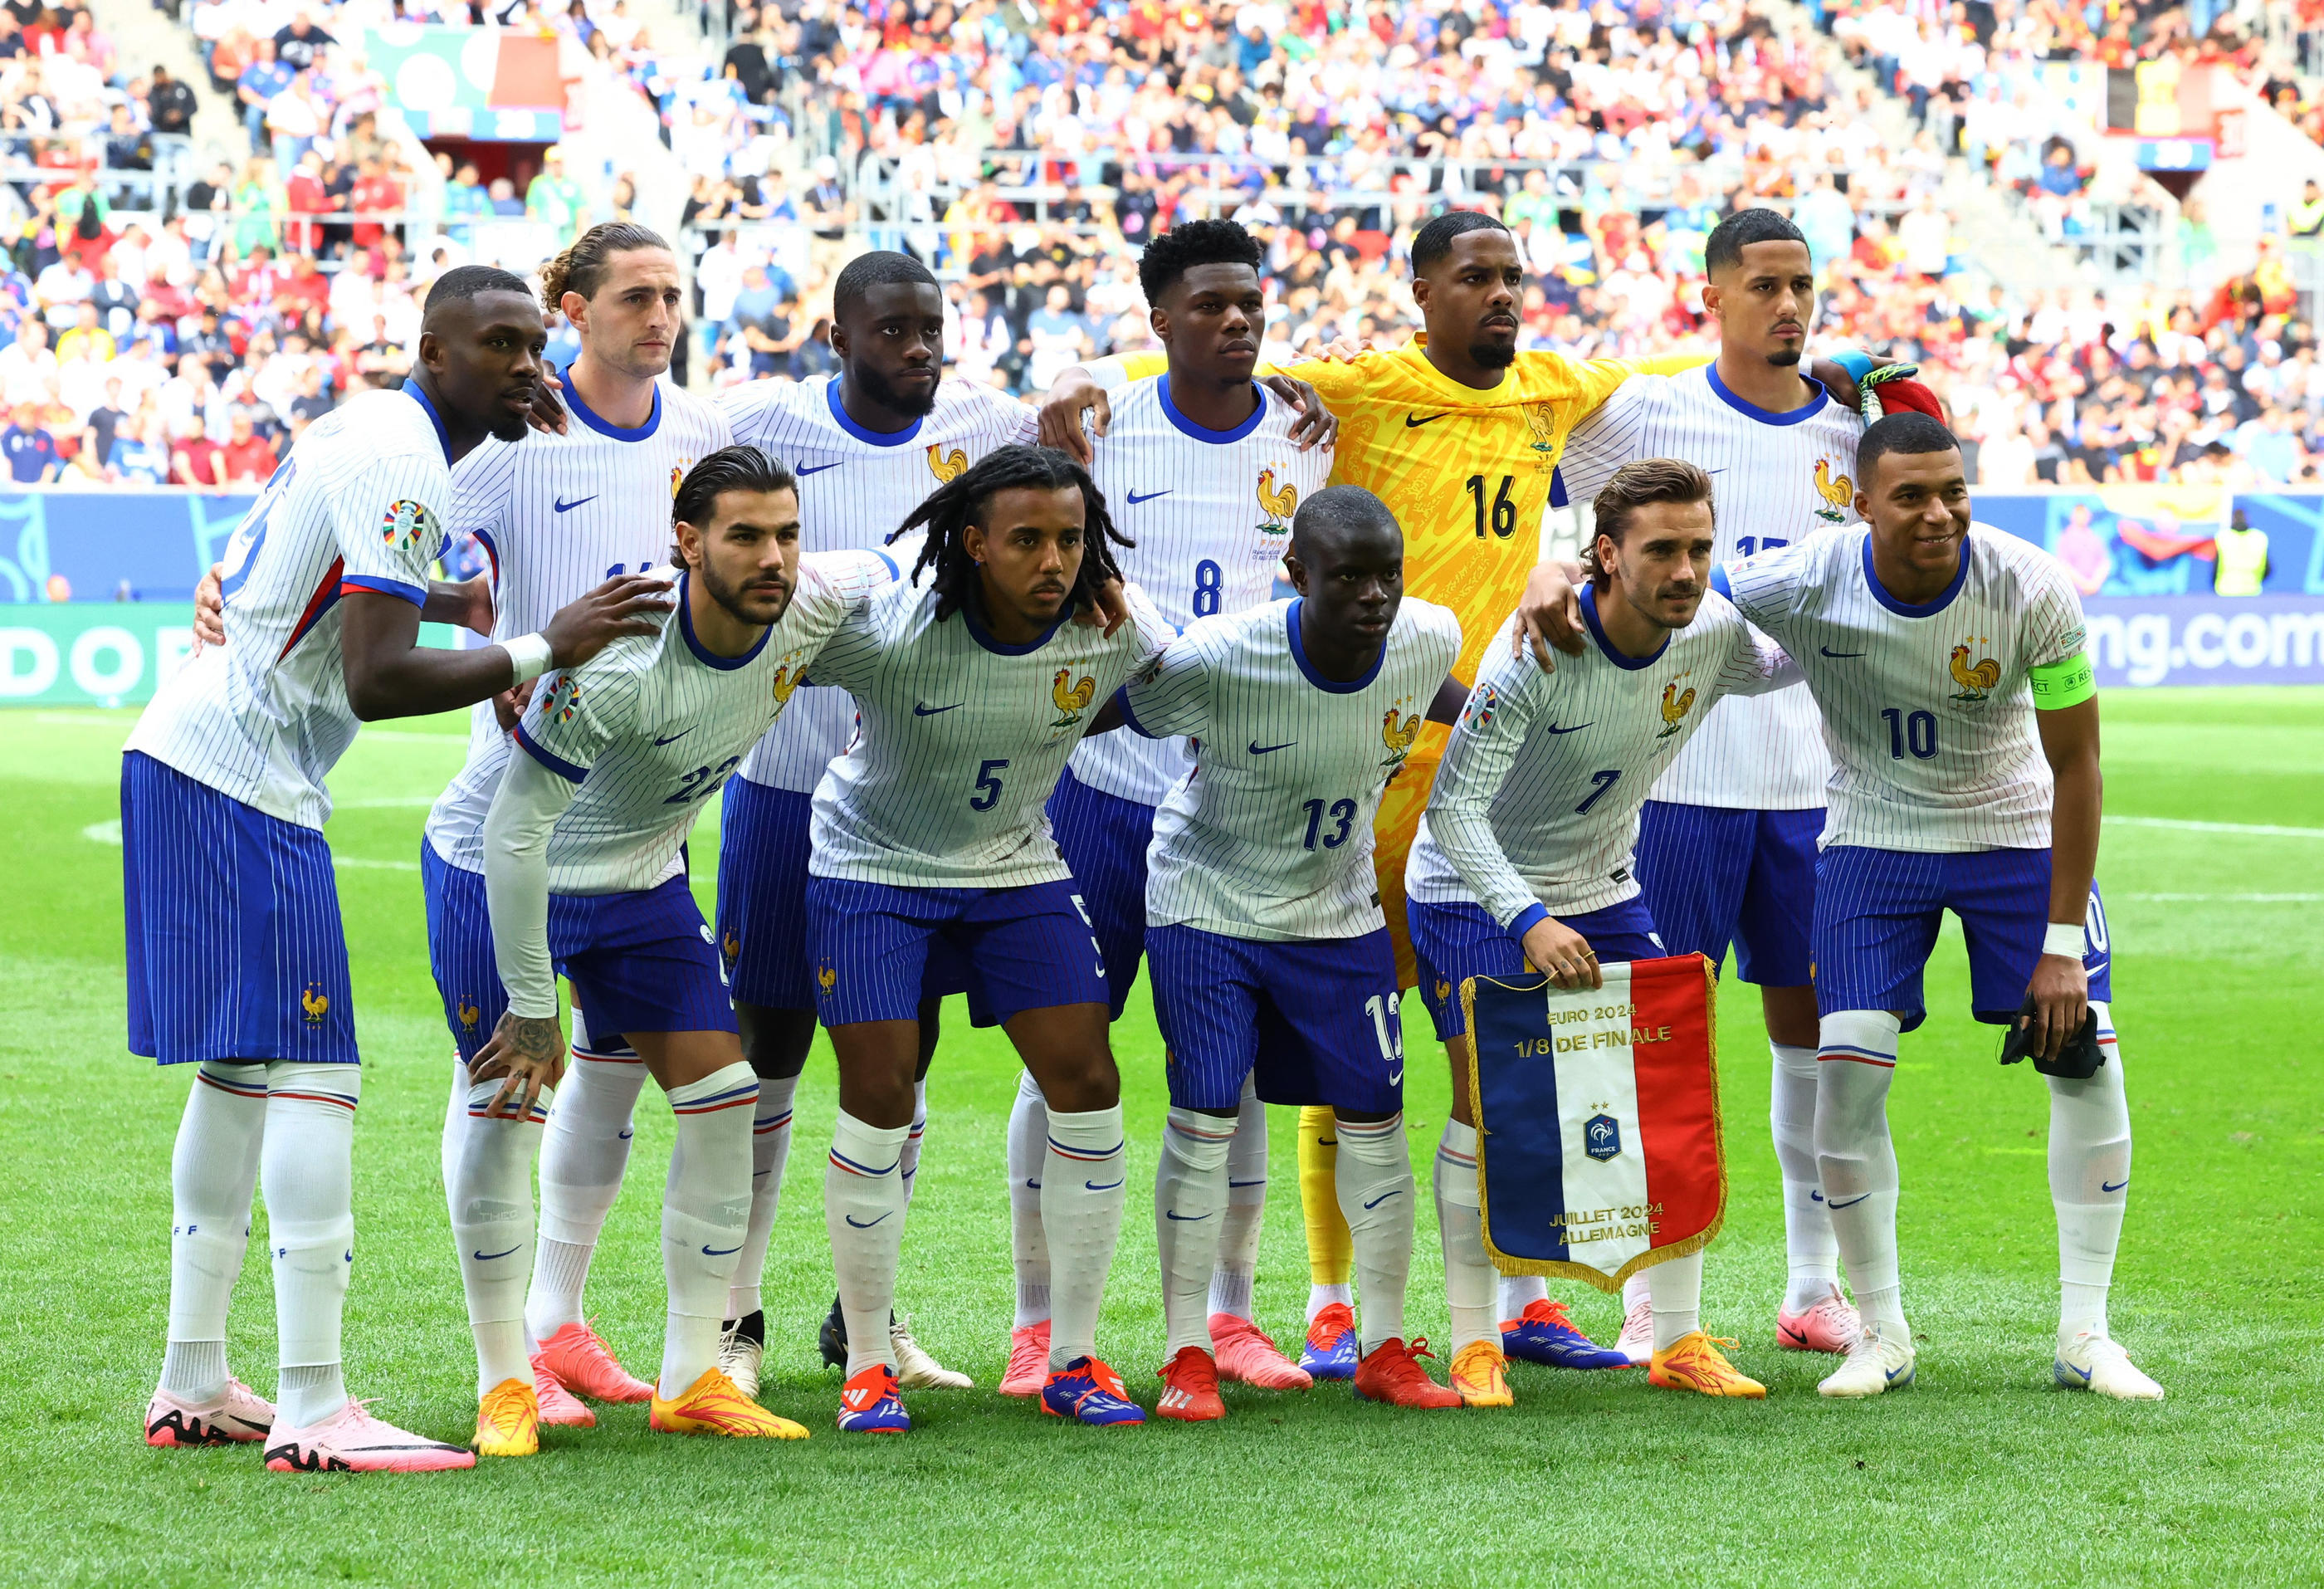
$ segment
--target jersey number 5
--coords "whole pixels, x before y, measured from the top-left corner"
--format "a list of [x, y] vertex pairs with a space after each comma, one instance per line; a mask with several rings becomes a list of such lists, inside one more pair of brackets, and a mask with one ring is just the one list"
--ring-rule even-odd
[[980, 812], [991, 810], [997, 804], [1002, 794], [1002, 781], [995, 775], [1011, 764], [1008, 759], [989, 759], [982, 762], [974, 785], [977, 791], [968, 801], [970, 808]]

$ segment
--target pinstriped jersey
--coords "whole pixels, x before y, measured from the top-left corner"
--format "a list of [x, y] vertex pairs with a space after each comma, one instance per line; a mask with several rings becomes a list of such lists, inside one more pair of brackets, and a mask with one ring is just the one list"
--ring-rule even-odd
[[1277, 601], [1247, 612], [1200, 619], [1127, 688], [1124, 697], [1131, 729], [1139, 734], [1190, 736], [1194, 763], [1160, 802], [1148, 854], [1148, 922], [1155, 926], [1182, 924], [1247, 940], [1331, 939], [1358, 937], [1385, 926], [1372, 867], [1373, 820], [1382, 793], [1415, 744], [1425, 714], [1461, 653], [1462, 635], [1449, 609], [1407, 596], [1370, 673], [1350, 683], [1331, 680], [1314, 670], [1301, 638], [1301, 600]]
[[[487, 553], [493, 586], [495, 641], [539, 632], [555, 613], [609, 577], [667, 563], [671, 544], [670, 509], [678, 485], [696, 461], [732, 443], [731, 431], [716, 409], [666, 381], [657, 383], [652, 412], [641, 427], [617, 428], [591, 411], [567, 379], [565, 398], [572, 417], [566, 435], [533, 432], [513, 444], [488, 439], [453, 470], [452, 531], [472, 532]], [[473, 707], [466, 762], [429, 814], [426, 836], [440, 858], [471, 872], [483, 872], [482, 827], [512, 747], [488, 701]]]
[[125, 744], [224, 793], [285, 821], [320, 829], [331, 808], [325, 779], [359, 729], [346, 693], [338, 605], [345, 592], [364, 591], [424, 604], [452, 500], [448, 438], [433, 407], [416, 383], [399, 391], [361, 394], [318, 421], [294, 446], [231, 538], [223, 559], [222, 592], [229, 643], [207, 650], [156, 693]]
[[1594, 590], [1581, 598], [1592, 641], [1580, 658], [1560, 657], [1555, 673], [1543, 673], [1529, 654], [1511, 656], [1507, 623], [1453, 731], [1407, 864], [1407, 897], [1429, 903], [1477, 902], [1506, 927], [1536, 901], [1559, 917], [1604, 909], [1640, 892], [1632, 869], [1639, 811], [1657, 779], [1721, 695], [1765, 690], [1792, 677], [1782, 652], [1715, 592], [1707, 592], [1695, 618], [1648, 659], [1629, 658], [1612, 647], [1598, 620]]
[[[1635, 459], [1665, 457], [1686, 459], [1711, 475], [1716, 524], [1713, 560], [1720, 565], [1858, 522], [1853, 507], [1855, 457], [1863, 421], [1811, 380], [1814, 398], [1803, 407], [1778, 414], [1758, 408], [1729, 391], [1712, 364], [1668, 377], [1634, 376], [1573, 430], [1559, 469], [1573, 500], [1594, 497], [1617, 468]], [[1664, 774], [1651, 798], [1668, 802], [1748, 809], [1804, 809], [1822, 807], [1831, 765], [1814, 702], [1804, 691], [1784, 690], [1760, 697], [1722, 700]]]
[[1071, 877], [1050, 833], [1045, 807], [1074, 745], [1108, 697], [1161, 649], [1173, 634], [1135, 584], [1122, 589], [1132, 617], [1112, 635], [1068, 617], [1027, 645], [1001, 643], [964, 608], [938, 622], [935, 592], [901, 581], [875, 595], [825, 648], [814, 670], [816, 684], [843, 688], [856, 699], [862, 731], [825, 771], [812, 799], [810, 874], [913, 888], [1027, 886]]
[[[1165, 620], [1181, 630], [1207, 616], [1242, 613], [1270, 600], [1296, 506], [1326, 484], [1333, 457], [1322, 448], [1301, 453], [1288, 437], [1298, 413], [1265, 388], [1247, 424], [1227, 432], [1198, 427], [1175, 407], [1167, 374], [1132, 384], [1112, 404], [1107, 436], [1095, 441], [1093, 475], [1118, 531], [1137, 543], [1115, 553], [1125, 580], [1139, 585]], [[1148, 806], [1157, 806], [1188, 765], [1183, 740], [1111, 734], [1084, 741], [1070, 760], [1075, 776], [1096, 790]]]
[[720, 657], [697, 641], [687, 605], [689, 574], [675, 579], [676, 609], [657, 635], [619, 639], [588, 661], [547, 678], [514, 733], [515, 742], [542, 764], [581, 787], [556, 824], [547, 849], [550, 892], [586, 895], [643, 891], [680, 871], [679, 850], [703, 806], [779, 715], [826, 642], [872, 591], [893, 578], [893, 566], [883, 552], [838, 552], [804, 555], [797, 587], [781, 617], [742, 658]]
[[1922, 852], [2047, 847], [2052, 842], [2052, 776], [2040, 745], [2028, 678], [2030, 669], [2070, 658], [2084, 646], [2084, 620], [2079, 595], [2064, 568], [2051, 554], [2013, 535], [1972, 523], [1952, 585], [1931, 603], [1913, 606], [1895, 600], [1873, 575], [1869, 530], [1861, 527], [1740, 562], [1724, 572], [1738, 605], [1796, 658], [1821, 711], [1836, 761], [1822, 843]]
[[[839, 377], [835, 374], [797, 383], [765, 379], [733, 389], [717, 399], [737, 441], [759, 446], [791, 467], [799, 482], [803, 545], [813, 550], [879, 549], [931, 492], [1000, 446], [1038, 439], [1037, 411], [979, 383], [955, 379], [939, 381], [934, 410], [900, 432], [870, 431], [848, 416], [841, 404]], [[854, 731], [854, 711], [844, 692], [825, 691], [800, 699], [744, 762], [739, 775], [755, 782], [807, 794], [815, 790], [829, 761], [845, 748]]]

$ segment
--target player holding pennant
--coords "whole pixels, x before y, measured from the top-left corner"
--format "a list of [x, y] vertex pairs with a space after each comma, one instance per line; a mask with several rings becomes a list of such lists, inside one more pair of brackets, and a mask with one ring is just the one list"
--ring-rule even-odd
[[[1715, 533], [1710, 476], [1685, 461], [1655, 458], [1627, 465], [1609, 478], [1595, 500], [1595, 577], [1581, 602], [1591, 644], [1548, 674], [1510, 643], [1514, 618], [1492, 650], [1451, 738], [1406, 873], [1408, 912], [1424, 996], [1452, 1060], [1453, 1107], [1437, 1153], [1435, 1187], [1453, 1345], [1451, 1381], [1469, 1406], [1510, 1405], [1496, 1302], [1496, 1273], [1483, 1248], [1473, 1106], [1467, 1094], [1469, 1058], [1459, 989], [1468, 977], [1521, 975], [1529, 965], [1566, 988], [1600, 986], [1599, 961], [1655, 958], [1665, 954], [1633, 872], [1639, 809], [1657, 778], [1722, 695], [1762, 693], [1792, 678], [1782, 653], [1709, 587]], [[1700, 1252], [1656, 1267], [1651, 1383], [1725, 1397], [1764, 1397], [1764, 1387], [1736, 1371], [1700, 1326]]]

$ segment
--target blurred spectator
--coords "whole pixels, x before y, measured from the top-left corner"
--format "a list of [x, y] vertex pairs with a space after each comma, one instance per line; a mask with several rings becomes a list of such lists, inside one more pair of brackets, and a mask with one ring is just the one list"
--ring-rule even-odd
[[13, 405], [11, 425], [0, 434], [0, 452], [5, 452], [13, 482], [22, 485], [56, 481], [61, 470], [61, 461], [53, 435], [40, 423], [38, 406], [28, 401]]

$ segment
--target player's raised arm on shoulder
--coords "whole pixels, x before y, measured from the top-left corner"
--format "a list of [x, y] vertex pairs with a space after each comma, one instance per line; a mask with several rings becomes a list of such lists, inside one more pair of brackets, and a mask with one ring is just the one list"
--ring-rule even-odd
[[1123, 724], [1143, 737], [1159, 739], [1178, 735], [1201, 736], [1209, 733], [1213, 671], [1208, 636], [1216, 621], [1205, 621], [1166, 647], [1115, 693]]
[[[1107, 356], [1061, 371], [1038, 407], [1039, 443], [1064, 450], [1085, 466], [1093, 461], [1091, 436], [1104, 437], [1111, 417], [1109, 395], [1138, 379], [1164, 373], [1167, 367], [1167, 355], [1157, 352], [1139, 352]], [[1084, 430], [1084, 413], [1093, 415], [1089, 431]]]
[[1459, 716], [1434, 781], [1427, 808], [1428, 830], [1483, 908], [1506, 928], [1539, 905], [1532, 889], [1508, 859], [1491, 826], [1490, 808], [1522, 744], [1547, 680], [1527, 661], [1498, 656], [1487, 663]]
[[1745, 620], [1738, 625], [1738, 633], [1736, 646], [1716, 679], [1714, 696], [1728, 695], [1757, 696], [1803, 683], [1804, 676], [1787, 651]]
[[1806, 564], [1811, 547], [1804, 543], [1762, 552], [1730, 565], [1713, 565], [1711, 587], [1733, 604], [1748, 622], [1781, 643], [1788, 638], [1788, 630], [1807, 585]]

